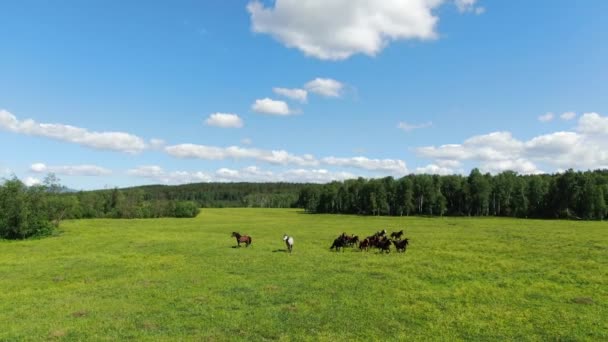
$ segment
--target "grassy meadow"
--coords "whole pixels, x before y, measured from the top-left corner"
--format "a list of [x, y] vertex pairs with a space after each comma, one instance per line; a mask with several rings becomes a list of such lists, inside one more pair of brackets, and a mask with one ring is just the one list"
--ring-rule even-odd
[[[309, 215], [297, 210], [273, 209], [203, 209], [196, 219], [84, 220], [63, 222], [58, 235], [38, 240], [0, 242], [0, 341], [84, 340], [191, 341], [258, 340], [524, 340], [563, 341], [608, 340], [608, 223], [477, 218], [364, 217], [333, 215]], [[350, 249], [337, 253], [328, 251], [334, 237], [344, 232], [366, 236], [385, 227], [389, 231], [404, 229], [411, 242], [406, 254], [381, 254]], [[233, 248], [236, 239], [229, 237], [232, 231], [250, 234], [254, 241], [250, 248]], [[295, 236], [294, 254], [284, 253], [283, 232]]]

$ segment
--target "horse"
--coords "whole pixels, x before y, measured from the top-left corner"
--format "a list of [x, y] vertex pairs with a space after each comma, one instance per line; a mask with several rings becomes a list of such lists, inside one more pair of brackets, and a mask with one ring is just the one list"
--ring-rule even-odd
[[292, 252], [294, 240], [293, 237], [289, 236], [286, 233], [283, 238], [283, 239], [285, 242], [289, 253], [291, 253]]
[[382, 252], [390, 253], [391, 240], [389, 239], [385, 239], [377, 242], [376, 247]]
[[231, 237], [235, 237], [237, 242], [237, 246], [240, 247], [240, 243], [245, 243], [247, 248], [252, 242], [252, 238], [250, 236], [246, 235], [242, 235], [237, 232], [232, 232]]
[[405, 253], [408, 245], [409, 245], [409, 240], [410, 239], [406, 238], [403, 240], [397, 240], [393, 241], [393, 243], [395, 246], [397, 250], [397, 252], [401, 252]]
[[359, 237], [355, 235], [351, 236], [344, 236], [343, 239], [345, 243], [345, 245], [349, 247], [353, 247], [358, 241], [359, 243]]
[[369, 249], [370, 245], [370, 240], [367, 238], [363, 240], [359, 243], [359, 248], [362, 252], [364, 250], [367, 251]]
[[384, 229], [382, 230], [377, 232], [372, 236], [377, 237], [382, 237], [386, 235], [386, 230]]
[[404, 232], [405, 231], [401, 230], [398, 232], [392, 232], [390, 235], [390, 237], [395, 239], [399, 239], [403, 236]]
[[336, 251], [339, 251], [341, 247], [343, 252], [346, 244], [346, 242], [343, 236], [340, 236], [334, 240], [332, 246], [330, 247], [330, 251], [331, 250], [335, 248]]

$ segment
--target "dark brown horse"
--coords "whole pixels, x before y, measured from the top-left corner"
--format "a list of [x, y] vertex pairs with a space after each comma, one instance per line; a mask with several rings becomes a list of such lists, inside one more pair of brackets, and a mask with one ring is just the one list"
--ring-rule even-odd
[[410, 239], [406, 238], [402, 240], [394, 240], [393, 243], [395, 246], [397, 250], [397, 252], [401, 252], [405, 253], [408, 245], [409, 245], [409, 240]]
[[398, 232], [393, 232], [390, 234], [391, 238], [399, 239], [403, 236], [404, 232], [405, 231], [401, 230]]
[[250, 236], [246, 235], [242, 235], [237, 232], [232, 232], [231, 236], [236, 238], [237, 244], [237, 245], [239, 248], [241, 243], [245, 243], [247, 248], [252, 242], [252, 238]]

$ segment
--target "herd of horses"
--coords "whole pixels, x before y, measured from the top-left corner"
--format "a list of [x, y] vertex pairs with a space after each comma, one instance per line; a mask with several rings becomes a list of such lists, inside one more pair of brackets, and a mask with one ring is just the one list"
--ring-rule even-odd
[[[404, 231], [393, 232], [387, 236], [387, 232], [384, 228], [383, 230], [378, 231], [362, 240], [361, 241], [357, 235], [348, 235], [344, 232], [334, 240], [330, 248], [330, 250], [340, 251], [347, 247], [354, 247], [358, 245], [359, 251], [368, 251], [372, 248], [376, 248], [381, 253], [390, 253], [391, 249], [391, 245], [394, 245], [397, 252], [405, 253], [409, 243], [409, 239], [404, 237]], [[234, 247], [240, 247], [243, 242], [248, 248], [253, 241], [250, 235], [242, 235], [237, 232], [232, 232], [231, 237], [236, 238], [237, 246]], [[285, 234], [283, 238], [287, 248], [287, 252], [291, 253], [293, 249], [294, 239], [292, 236]]]
[[340, 250], [344, 251], [344, 247], [354, 247], [358, 242], [358, 248], [362, 251], [368, 251], [372, 248], [377, 248], [380, 253], [390, 253], [391, 249], [391, 244], [395, 246], [397, 252], [405, 253], [409, 242], [409, 238], [403, 238], [404, 234], [403, 230], [396, 232], [392, 232], [389, 237], [386, 230], [383, 229], [361, 240], [355, 235], [348, 235], [344, 232], [334, 240], [329, 250], [339, 251]]

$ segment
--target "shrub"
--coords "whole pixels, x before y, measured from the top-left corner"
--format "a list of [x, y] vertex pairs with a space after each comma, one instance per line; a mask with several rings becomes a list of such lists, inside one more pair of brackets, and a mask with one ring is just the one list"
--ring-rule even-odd
[[53, 226], [49, 220], [45, 188], [38, 186], [28, 188], [18, 179], [6, 180], [0, 187], [0, 238], [11, 239], [23, 239], [34, 236], [38, 236], [50, 234], [53, 230]]
[[174, 214], [173, 216], [179, 218], [188, 218], [195, 217], [199, 214], [200, 209], [197, 203], [190, 201], [181, 201], [175, 203]]

